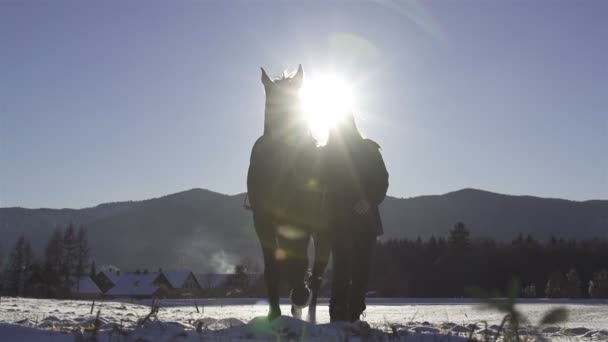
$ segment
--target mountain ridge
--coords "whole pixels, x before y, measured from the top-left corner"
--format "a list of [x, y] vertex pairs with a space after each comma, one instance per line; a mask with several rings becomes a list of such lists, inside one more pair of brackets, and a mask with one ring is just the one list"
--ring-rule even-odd
[[[18, 235], [25, 234], [31, 241], [37, 256], [42, 255], [48, 238], [54, 229], [70, 224], [87, 226], [93, 259], [99, 264], [115, 264], [128, 269], [142, 268], [155, 269], [160, 266], [165, 269], [188, 268], [197, 271], [229, 271], [233, 264], [246, 260], [260, 261], [259, 244], [255, 235], [251, 213], [243, 208], [245, 193], [228, 195], [201, 188], [192, 189], [138, 201], [126, 201], [103, 203], [93, 207], [78, 209], [32, 209], [16, 207], [0, 208], [0, 232], [2, 249], [9, 250]], [[519, 234], [531, 234], [538, 239], [547, 239], [553, 236], [578, 239], [598, 237], [608, 239], [608, 200], [596, 200], [578, 201], [522, 195], [509, 195], [471, 188], [467, 188], [443, 194], [400, 198], [388, 196], [380, 207], [385, 228], [383, 239], [446, 236], [456, 222], [462, 221], [470, 228], [473, 238], [490, 238], [508, 242]]]
[[[198, 191], [207, 192], [230, 197], [244, 196], [247, 192], [243, 192], [235, 194], [226, 194], [213, 190], [202, 188], [189, 188], [191, 189], [184, 190], [169, 194], [137, 200], [128, 200], [120, 201], [104, 202], [91, 206], [79, 208], [64, 207], [62, 208], [38, 207], [11, 206], [5, 207], [0, 207], [0, 209], [17, 209], [40, 210], [75, 210], [92, 209], [100, 207], [124, 204], [136, 202], [141, 202], [163, 198], [193, 191]], [[467, 192], [478, 192], [503, 196], [518, 197], [525, 197], [543, 199], [560, 200], [579, 203], [596, 202], [608, 201], [608, 199], [598, 199], [578, 200], [556, 197], [548, 197], [533, 195], [529, 195], [509, 194], [469, 187], [451, 191], [440, 194], [416, 195], [417, 196], [403, 197], [390, 195], [386, 196], [397, 200], [408, 199], [413, 199], [425, 197], [435, 197]]]

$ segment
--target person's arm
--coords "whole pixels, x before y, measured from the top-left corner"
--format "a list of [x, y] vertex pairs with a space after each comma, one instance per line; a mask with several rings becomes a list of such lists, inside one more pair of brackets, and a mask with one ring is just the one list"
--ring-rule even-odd
[[367, 213], [372, 207], [380, 204], [385, 198], [388, 187], [388, 174], [381, 154], [379, 145], [372, 140], [366, 139], [364, 147], [365, 158], [360, 180], [363, 187], [364, 197], [353, 205], [353, 211], [359, 215]]
[[378, 205], [383, 201], [386, 196], [389, 184], [388, 180], [389, 176], [382, 156], [380, 152], [380, 148], [378, 144], [370, 140], [366, 140], [370, 146], [370, 150], [368, 164], [369, 170], [366, 193], [372, 205]]

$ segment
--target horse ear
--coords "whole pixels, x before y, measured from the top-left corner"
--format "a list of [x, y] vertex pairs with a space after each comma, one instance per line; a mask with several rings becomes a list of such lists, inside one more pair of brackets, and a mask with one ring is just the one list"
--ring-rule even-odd
[[262, 84], [266, 87], [273, 83], [272, 81], [267, 74], [263, 67], [261, 69], [262, 74], [261, 79]]
[[292, 82], [294, 82], [298, 85], [296, 86], [301, 86], [303, 79], [304, 74], [303, 73], [303, 69], [301, 63], [298, 67], [296, 74], [293, 77]]

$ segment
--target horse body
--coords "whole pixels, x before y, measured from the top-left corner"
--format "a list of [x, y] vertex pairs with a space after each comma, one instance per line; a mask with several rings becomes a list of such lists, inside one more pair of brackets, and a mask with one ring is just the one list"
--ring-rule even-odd
[[[297, 100], [290, 92], [280, 92], [286, 88], [293, 90], [299, 89], [299, 84], [291, 84], [302, 72], [301, 67], [293, 78], [272, 82], [263, 71], [262, 80], [265, 86], [267, 99], [266, 103], [265, 132], [256, 142], [252, 149], [247, 181], [248, 195], [253, 213], [255, 230], [261, 245], [264, 262], [264, 275], [270, 307], [269, 319], [280, 317], [279, 296], [280, 274], [283, 270], [291, 290], [292, 314], [299, 318], [301, 314], [301, 308], [309, 304], [309, 320], [315, 321], [316, 301], [330, 251], [329, 240], [321, 206], [322, 195], [318, 185], [319, 155], [315, 140], [299, 119], [292, 103]], [[306, 278], [309, 260], [307, 253], [308, 245], [311, 238], [315, 244], [315, 254], [313, 268], [307, 285]], [[277, 91], [276, 87], [283, 87]]]

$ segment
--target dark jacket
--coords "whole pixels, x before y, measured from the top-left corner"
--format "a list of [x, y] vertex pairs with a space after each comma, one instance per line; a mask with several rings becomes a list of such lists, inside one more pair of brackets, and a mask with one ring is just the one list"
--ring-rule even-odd
[[[384, 200], [388, 187], [388, 173], [377, 143], [368, 139], [354, 141], [345, 145], [337, 144], [331, 144], [322, 148], [321, 155], [321, 179], [322, 185], [326, 192], [325, 207], [330, 220], [356, 220], [360, 222], [369, 222], [369, 226], [377, 236], [384, 234], [378, 206]], [[365, 215], [357, 215], [353, 210], [353, 206], [360, 200], [368, 200], [371, 206], [370, 210]]]

